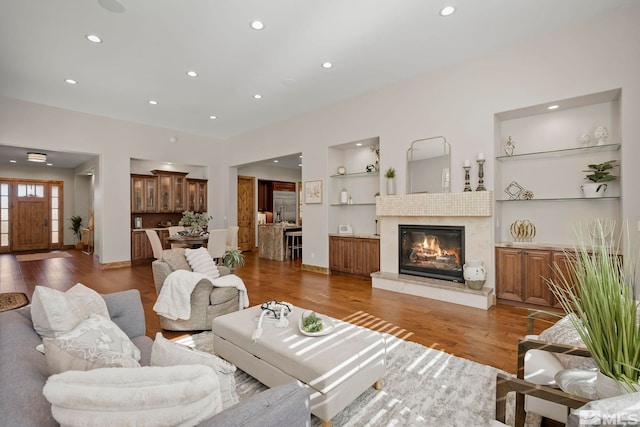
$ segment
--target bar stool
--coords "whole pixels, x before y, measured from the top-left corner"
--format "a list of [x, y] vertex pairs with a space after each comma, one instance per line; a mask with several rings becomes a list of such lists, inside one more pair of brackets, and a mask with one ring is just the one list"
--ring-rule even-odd
[[291, 231], [285, 233], [287, 249], [286, 250], [286, 259], [288, 259], [290, 252], [291, 256], [291, 259], [296, 259], [297, 257], [301, 257], [302, 245], [302, 231]]

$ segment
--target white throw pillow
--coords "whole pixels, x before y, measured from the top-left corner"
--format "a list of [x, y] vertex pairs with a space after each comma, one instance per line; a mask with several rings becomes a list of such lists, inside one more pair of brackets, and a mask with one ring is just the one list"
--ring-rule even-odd
[[136, 426], [193, 426], [209, 418], [222, 410], [218, 378], [210, 367], [199, 365], [189, 366], [126, 368], [105, 368], [86, 371], [69, 371], [49, 377], [43, 389], [44, 396], [52, 405], [51, 409], [54, 419], [64, 426]]
[[32, 296], [31, 315], [35, 331], [42, 337], [57, 337], [71, 330], [82, 321], [95, 313], [110, 318], [105, 301], [98, 293], [82, 284], [78, 283], [67, 291], [62, 292], [52, 288], [37, 285]]
[[122, 353], [132, 358], [136, 361], [140, 360], [141, 355], [139, 350], [124, 332], [111, 320], [97, 314], [92, 314], [89, 318], [81, 322], [71, 331], [59, 337], [61, 339], [72, 340], [92, 346], [98, 349], [108, 350]]
[[[578, 347], [586, 348], [582, 339], [572, 323], [571, 318], [567, 315], [561, 319], [552, 326], [541, 332], [539, 336], [540, 340], [548, 342], [561, 344]], [[566, 369], [595, 369], [597, 366], [592, 358], [586, 357], [567, 355], [557, 353], [553, 353]]]
[[165, 339], [159, 331], [156, 335], [152, 349], [150, 366], [166, 366], [199, 364], [208, 366], [214, 369], [218, 376], [220, 383], [220, 387], [223, 409], [225, 409], [236, 404], [239, 400], [236, 388], [235, 375], [236, 367], [232, 364], [224, 360], [213, 354], [196, 350], [186, 346]]
[[185, 249], [185, 257], [191, 268], [195, 272], [200, 273], [212, 279], [216, 278], [220, 276], [218, 269], [210, 254], [206, 248], [201, 247], [197, 249]]
[[89, 344], [72, 339], [50, 338], [44, 338], [43, 342], [45, 351], [46, 360], [50, 375], [56, 374], [70, 370], [80, 370], [84, 371], [94, 369], [110, 367], [114, 367], [133, 368], [140, 367], [139, 363], [131, 357], [121, 352], [115, 351], [108, 349], [102, 349], [94, 345]]

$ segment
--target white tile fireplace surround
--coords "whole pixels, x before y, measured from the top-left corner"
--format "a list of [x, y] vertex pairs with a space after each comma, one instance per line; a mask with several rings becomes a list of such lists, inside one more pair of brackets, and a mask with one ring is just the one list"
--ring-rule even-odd
[[[372, 273], [372, 287], [479, 308], [487, 309], [495, 303], [494, 289], [495, 284], [492, 212], [493, 212], [493, 192], [478, 192], [448, 193], [434, 193], [388, 196], [377, 197], [376, 212], [380, 227], [380, 272]], [[398, 228], [399, 224], [418, 225], [449, 225], [465, 227], [465, 260], [482, 260], [487, 272], [487, 280], [483, 289], [479, 291], [471, 290], [463, 284], [448, 281], [402, 274], [398, 274]]]

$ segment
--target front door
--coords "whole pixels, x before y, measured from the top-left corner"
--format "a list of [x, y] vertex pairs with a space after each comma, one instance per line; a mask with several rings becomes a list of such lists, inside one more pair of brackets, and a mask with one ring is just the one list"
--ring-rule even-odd
[[255, 246], [255, 219], [256, 215], [255, 202], [255, 177], [238, 176], [237, 196], [237, 200], [238, 236], [238, 248], [242, 251], [251, 251]]
[[17, 182], [14, 186], [14, 207], [12, 214], [12, 249], [16, 251], [27, 250], [31, 250], [50, 249], [49, 187], [46, 183], [26, 182]]

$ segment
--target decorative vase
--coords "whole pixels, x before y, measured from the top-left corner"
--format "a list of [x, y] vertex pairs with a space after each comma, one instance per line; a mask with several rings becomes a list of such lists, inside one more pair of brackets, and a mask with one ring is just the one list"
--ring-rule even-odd
[[585, 198], [598, 198], [603, 197], [607, 187], [607, 184], [603, 183], [588, 183], [580, 185], [582, 190]]
[[594, 134], [598, 146], [603, 145], [605, 144], [609, 136], [609, 132], [607, 128], [607, 127], [601, 125], [596, 128]]
[[395, 179], [396, 178], [387, 178], [387, 195], [394, 195], [396, 194]]
[[596, 384], [596, 393], [600, 399], [608, 398], [618, 396], [629, 393], [636, 392], [633, 390], [629, 390], [627, 386], [612, 378], [605, 375], [598, 371], [597, 375]]
[[348, 201], [348, 193], [346, 189], [347, 188], [343, 188], [340, 194], [340, 203], [342, 204], [346, 204]]
[[482, 289], [486, 281], [486, 271], [483, 265], [482, 261], [476, 260], [467, 260], [463, 267], [463, 276], [465, 280], [466, 285], [471, 289], [478, 290]]

